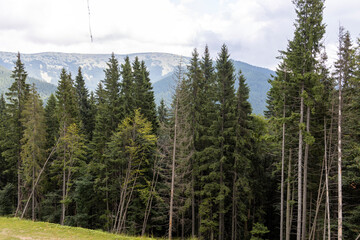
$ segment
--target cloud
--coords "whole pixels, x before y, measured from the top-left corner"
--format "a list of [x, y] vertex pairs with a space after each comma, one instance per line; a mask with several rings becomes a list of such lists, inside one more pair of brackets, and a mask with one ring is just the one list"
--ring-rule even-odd
[[[108, 53], [167, 52], [189, 56], [194, 48], [198, 48], [200, 53], [207, 43], [214, 58], [223, 43], [228, 44], [231, 55], [234, 59], [240, 60], [256, 65], [275, 69], [277, 63], [278, 50], [285, 50], [288, 40], [292, 38], [295, 15], [294, 7], [291, 1], [277, 0], [139, 0], [126, 1], [108, 0], [89, 0], [91, 16], [91, 27], [94, 43], [90, 41], [88, 8], [86, 0], [64, 0], [60, 1], [38, 0], [1, 0], [0, 5], [0, 51], [20, 51], [25, 53], [51, 51], [90, 53]], [[325, 36], [325, 43], [333, 52], [337, 39], [337, 29], [339, 20], [354, 36], [358, 36], [358, 27], [360, 23], [357, 10], [360, 6], [360, 2], [351, 0], [327, 0], [324, 16], [328, 31]], [[330, 58], [334, 55], [329, 53]]]

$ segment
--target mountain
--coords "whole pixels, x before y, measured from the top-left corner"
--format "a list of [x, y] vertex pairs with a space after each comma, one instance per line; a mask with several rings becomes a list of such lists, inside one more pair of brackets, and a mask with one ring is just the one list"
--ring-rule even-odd
[[[87, 87], [91, 90], [95, 90], [97, 85], [100, 80], [104, 79], [104, 70], [107, 66], [106, 64], [111, 54], [87, 54], [65, 53], [38, 53], [34, 54], [21, 54], [21, 59], [29, 76], [43, 81], [49, 83], [57, 85], [62, 67], [71, 72], [74, 77], [77, 73], [78, 66], [82, 68]], [[129, 56], [131, 62], [137, 55], [140, 60], [144, 60], [147, 67], [150, 73], [151, 82], [152, 81], [157, 104], [163, 98], [168, 103], [170, 102], [174, 83], [173, 76], [174, 70], [180, 60], [181, 56], [173, 54], [163, 53], [136, 53], [138, 54], [119, 55], [115, 55], [119, 62], [123, 64], [125, 56]], [[265, 107], [266, 94], [270, 87], [267, 81], [274, 72], [268, 69], [253, 66], [243, 62], [237, 61], [233, 61], [237, 73], [240, 68], [247, 79], [250, 90], [250, 101], [252, 104], [254, 113], [262, 114]], [[8, 69], [13, 69], [16, 58], [16, 53], [4, 52], [0, 52], [0, 65]], [[190, 58], [186, 57], [182, 57], [185, 64], [189, 63]]]
[[[267, 93], [271, 87], [267, 80], [276, 73], [266, 68], [257, 67], [240, 61], [233, 61], [234, 66], [236, 70], [235, 71], [237, 77], [240, 70], [247, 80], [247, 83], [250, 88], [250, 93], [249, 100], [252, 106], [253, 113], [258, 114], [263, 114], [263, 112], [266, 108], [266, 103]], [[171, 97], [174, 91], [175, 82], [173, 74], [170, 74], [162, 79], [154, 83], [153, 82], [153, 86], [154, 92], [158, 102], [163, 98], [168, 104], [171, 100]], [[238, 79], [235, 83], [235, 88], [238, 89]]]
[[[36, 79], [32, 77], [28, 77], [27, 79], [27, 83], [31, 84], [35, 83], [38, 92], [40, 96], [43, 100], [46, 100], [50, 95], [50, 94], [55, 92], [57, 87], [53, 84], [45, 82], [41, 80]], [[2, 66], [0, 66], [0, 94], [4, 94], [12, 84], [14, 80], [10, 77], [12, 73], [12, 71]]]

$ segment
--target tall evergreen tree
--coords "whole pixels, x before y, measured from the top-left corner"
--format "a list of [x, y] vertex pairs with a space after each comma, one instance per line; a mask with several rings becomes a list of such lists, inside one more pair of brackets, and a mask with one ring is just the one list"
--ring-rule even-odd
[[200, 198], [199, 215], [200, 221], [199, 234], [199, 238], [204, 239], [215, 239], [216, 226], [218, 226], [215, 200], [218, 193], [218, 180], [216, 172], [216, 158], [217, 150], [215, 146], [214, 121], [215, 123], [217, 116], [215, 90], [216, 90], [215, 83], [215, 71], [212, 60], [210, 56], [208, 47], [206, 46], [200, 65], [203, 76], [203, 81], [202, 85], [199, 89], [199, 98], [203, 107], [203, 111], [200, 115], [199, 123], [198, 127], [199, 131], [199, 137], [197, 146], [198, 148], [199, 168], [200, 182]]
[[31, 197], [32, 199], [32, 212], [31, 216], [33, 221], [34, 221], [36, 217], [35, 212], [35, 200], [37, 196], [37, 192], [35, 189], [35, 180], [38, 175], [42, 165], [45, 160], [45, 152], [46, 134], [44, 110], [39, 96], [35, 88], [35, 85], [33, 84], [30, 90], [29, 94], [28, 99], [25, 103], [24, 108], [22, 112], [22, 121], [24, 128], [24, 134], [21, 142], [22, 172], [23, 176], [25, 185], [28, 185], [31, 190], [27, 192], [33, 193]]
[[[10, 172], [9, 179], [15, 185], [17, 185], [17, 205], [15, 215], [17, 215], [21, 210], [22, 206], [21, 202], [23, 197], [22, 190], [21, 165], [22, 167], [20, 151], [21, 153], [21, 140], [23, 136], [23, 131], [24, 129], [20, 121], [21, 117], [21, 112], [23, 111], [25, 102], [27, 98], [29, 91], [29, 86], [26, 82], [27, 74], [24, 65], [21, 61], [20, 57], [20, 53], [18, 53], [17, 58], [14, 69], [11, 75], [14, 81], [6, 94], [7, 98], [8, 122], [8, 126], [5, 133], [6, 139], [5, 145], [6, 149], [2, 154], [9, 167], [8, 170]], [[17, 178], [17, 181], [14, 179]]]
[[103, 85], [105, 93], [105, 97], [107, 112], [105, 116], [109, 117], [108, 122], [110, 126], [110, 131], [114, 131], [122, 118], [123, 118], [121, 106], [120, 91], [120, 72], [118, 60], [115, 57], [113, 52], [107, 64], [107, 69], [104, 70], [105, 74], [105, 78], [103, 81]]
[[[292, 79], [297, 85], [300, 98], [300, 107], [299, 111], [300, 115], [299, 125], [298, 164], [298, 184], [297, 219], [297, 240], [305, 239], [306, 235], [307, 195], [307, 169], [309, 142], [305, 140], [305, 156], [303, 152], [304, 135], [308, 141], [311, 136], [309, 131], [310, 127], [310, 110], [312, 102], [307, 96], [311, 96], [311, 92], [316, 84], [318, 79], [316, 72], [317, 57], [319, 54], [322, 43], [321, 41], [325, 32], [325, 26], [322, 22], [323, 18], [322, 14], [324, 6], [324, 0], [296, 0], [294, 3], [296, 8], [297, 18], [295, 24], [294, 38], [288, 44], [288, 48], [285, 54], [285, 60], [286, 66], [292, 71]], [[307, 108], [306, 117], [306, 133], [304, 133], [305, 127], [304, 116], [305, 104]]]
[[218, 171], [219, 183], [219, 192], [217, 198], [218, 209], [219, 219], [218, 217], [219, 225], [218, 236], [219, 240], [227, 238], [227, 232], [225, 228], [225, 214], [227, 213], [226, 202], [229, 200], [230, 186], [228, 179], [230, 180], [229, 171], [233, 164], [234, 141], [233, 140], [236, 122], [235, 111], [236, 103], [234, 86], [235, 80], [234, 71], [234, 67], [229, 57], [230, 57], [227, 46], [223, 44], [216, 63], [216, 87], [217, 85], [216, 97], [218, 102], [217, 106], [218, 116], [215, 133], [217, 137], [215, 145], [218, 149], [218, 154], [216, 155], [218, 163], [215, 169]]
[[[67, 198], [69, 189], [67, 184], [69, 183], [71, 168], [68, 167], [69, 163], [72, 163], [72, 156], [70, 152], [73, 150], [69, 147], [69, 143], [67, 140], [69, 136], [73, 136], [73, 134], [77, 135], [77, 125], [79, 117], [77, 105], [76, 92], [73, 81], [70, 74], [67, 74], [66, 70], [62, 69], [58, 86], [56, 94], [58, 101], [57, 107], [57, 111], [59, 122], [59, 136], [61, 140], [59, 144], [58, 152], [58, 160], [59, 164], [54, 164], [54, 168], [60, 167], [62, 174], [62, 194], [61, 207], [62, 211], [61, 213], [60, 224], [64, 226], [65, 218], [66, 208], [68, 204]], [[72, 132], [68, 133], [70, 125]]]
[[[125, 116], [129, 116], [130, 113], [131, 115], [136, 105], [134, 93], [134, 87], [135, 89], [134, 82], [133, 73], [129, 57], [127, 56], [125, 60], [124, 64], [121, 64], [121, 74], [122, 78], [121, 89], [121, 93], [124, 115]], [[139, 71], [138, 74], [140, 74]]]
[[78, 71], [78, 73], [75, 79], [75, 86], [76, 90], [77, 102], [79, 110], [79, 118], [81, 122], [81, 124], [82, 132], [86, 135], [88, 140], [91, 140], [92, 136], [93, 128], [93, 115], [91, 115], [91, 107], [89, 101], [89, 95], [88, 90], [85, 85], [85, 81], [82, 74], [81, 68], [79, 66]]
[[232, 199], [232, 215], [231, 220], [232, 226], [231, 230], [232, 234], [231, 239], [238, 239], [239, 233], [238, 225], [242, 219], [247, 218], [243, 207], [247, 205], [250, 194], [250, 180], [251, 162], [250, 162], [251, 136], [250, 123], [251, 119], [250, 115], [252, 111], [250, 103], [248, 102], [249, 94], [249, 88], [245, 82], [245, 78], [240, 71], [238, 80], [239, 84], [236, 96], [236, 115], [237, 123], [235, 129], [236, 134], [235, 137], [234, 161], [233, 166]]
[[[4, 187], [8, 180], [7, 179], [6, 174], [8, 167], [6, 163], [5, 159], [2, 155], [2, 152], [6, 151], [5, 144], [6, 139], [4, 134], [1, 134], [0, 137], [0, 190]], [[3, 94], [1, 94], [0, 103], [0, 131], [1, 133], [5, 133], [6, 127], [7, 126], [6, 122], [7, 118], [6, 107], [6, 102]]]
[[54, 146], [58, 137], [59, 131], [59, 121], [58, 121], [56, 113], [57, 109], [57, 100], [54, 94], [51, 94], [47, 102], [45, 109], [46, 133], [47, 131], [46, 142], [46, 147], [49, 151]]

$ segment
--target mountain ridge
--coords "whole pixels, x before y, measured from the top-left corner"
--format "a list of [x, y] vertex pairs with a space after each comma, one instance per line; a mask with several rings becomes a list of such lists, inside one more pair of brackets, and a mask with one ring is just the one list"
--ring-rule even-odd
[[[98, 82], [104, 79], [104, 70], [111, 54], [66, 53], [58, 52], [43, 52], [41, 53], [21, 54], [21, 59], [29, 76], [35, 79], [40, 79], [45, 82], [57, 85], [61, 69], [64, 68], [75, 76], [77, 73], [78, 66], [82, 68], [87, 87], [92, 91], [96, 89]], [[129, 56], [131, 62], [137, 56], [140, 60], [144, 60], [150, 75], [154, 90], [156, 101], [158, 104], [163, 97], [168, 104], [171, 100], [173, 82], [172, 76], [176, 67], [181, 59], [186, 66], [192, 58], [169, 53], [155, 52], [145, 52], [147, 53], [115, 54], [115, 55], [121, 65], [124, 61], [125, 56]], [[249, 64], [241, 61], [233, 60], [236, 73], [241, 69], [245, 77], [250, 88], [250, 101], [253, 107], [253, 112], [260, 114], [265, 110], [266, 94], [270, 87], [268, 80], [274, 72], [272, 70]], [[13, 69], [14, 63], [17, 53], [7, 52], [0, 51], [0, 65], [8, 69]]]

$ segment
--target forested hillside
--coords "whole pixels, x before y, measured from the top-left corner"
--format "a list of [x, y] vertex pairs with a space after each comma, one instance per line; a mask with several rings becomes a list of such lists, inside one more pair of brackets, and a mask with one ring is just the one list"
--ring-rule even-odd
[[324, 0], [295, 0], [296, 17], [294, 34], [286, 48], [280, 51], [280, 61], [275, 76], [269, 79], [271, 87], [267, 94], [267, 110], [264, 116], [253, 114], [247, 77], [231, 59], [231, 50], [224, 43], [216, 56], [210, 56], [208, 45], [200, 50], [195, 48], [188, 63], [179, 61], [171, 81], [176, 81], [170, 105], [163, 102], [156, 106], [154, 92], [146, 62], [136, 57], [132, 59], [126, 56], [120, 61], [113, 53], [107, 60], [103, 79], [98, 84], [95, 91], [90, 93], [86, 85], [83, 69], [79, 67], [74, 75], [62, 67], [55, 94], [51, 94], [44, 108], [36, 83], [31, 85], [19, 53], [11, 75], [12, 83], [6, 94], [0, 97], [0, 214], [106, 231], [121, 234], [175, 238], [250, 240], [269, 239], [291, 240], [320, 239], [360, 239], [360, 39], [354, 41], [344, 27], [339, 27], [338, 58], [332, 69], [328, 67], [326, 50], [324, 46], [325, 26], [323, 22]]
[[[36, 85], [38, 93], [43, 100], [46, 100], [50, 95], [56, 91], [56, 86], [52, 84], [45, 82], [39, 80], [34, 78], [28, 77], [27, 80], [29, 84], [35, 83], [34, 84]], [[11, 77], [11, 71], [1, 66], [0, 67], [0, 94], [4, 94], [8, 90], [14, 80]]]

